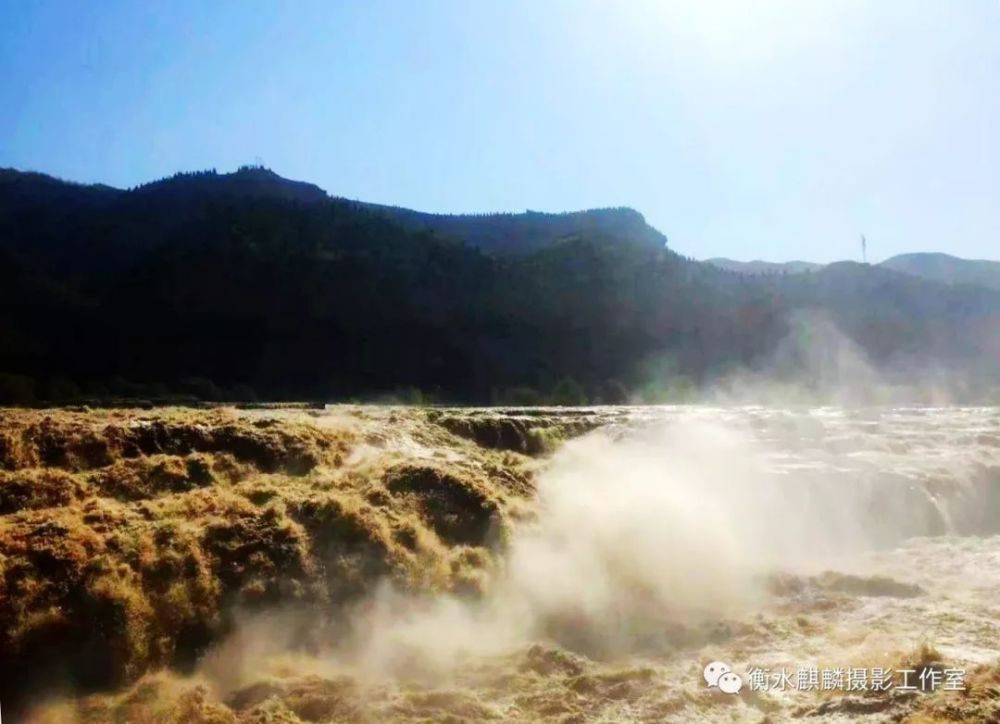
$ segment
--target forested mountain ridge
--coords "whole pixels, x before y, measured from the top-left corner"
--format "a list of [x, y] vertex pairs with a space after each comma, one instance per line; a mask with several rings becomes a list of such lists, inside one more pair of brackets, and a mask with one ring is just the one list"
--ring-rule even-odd
[[251, 168], [232, 174], [183, 174], [127, 191], [68, 183], [37, 174], [0, 171], [0, 398], [23, 402], [111, 396], [162, 397], [178, 393], [210, 398], [368, 398], [401, 392], [457, 402], [619, 401], [656, 379], [675, 391], [706, 384], [736, 370], [766, 368], [799, 311], [822, 312], [878, 364], [892, 364], [903, 356], [992, 377], [1000, 293], [939, 285], [881, 269], [854, 264], [786, 278], [736, 274], [679, 256], [634, 210], [617, 209], [561, 214], [450, 216], [426, 214], [336, 198], [311, 185], [288, 181], [265, 169]]
[[[522, 213], [436, 214], [331, 196], [314, 184], [285, 179], [266, 168], [247, 166], [227, 175], [211, 171], [180, 173], [124, 191], [107, 186], [70, 183], [39, 173], [0, 169], [0, 219], [17, 219], [19, 223], [34, 214], [57, 215], [49, 222], [55, 226], [63, 215], [115, 205], [117, 216], [124, 219], [172, 206], [192, 207], [218, 201], [278, 200], [305, 203], [330, 203], [349, 204], [387, 218], [409, 231], [433, 233], [441, 237], [460, 240], [487, 253], [503, 256], [532, 252], [574, 235], [603, 234], [657, 246], [666, 246], [667, 238], [648, 225], [640, 213], [630, 208], [611, 208], [559, 213], [527, 212]], [[35, 228], [40, 220], [36, 218], [9, 230], [12, 234]], [[134, 240], [142, 235], [136, 230], [129, 230], [126, 235]]]
[[657, 246], [667, 246], [667, 237], [648, 225], [640, 213], [630, 208], [609, 208], [561, 213], [548, 213], [529, 211], [520, 214], [504, 213], [482, 214], [430, 214], [396, 207], [369, 205], [408, 229], [429, 231], [444, 236], [459, 239], [486, 252], [501, 255], [513, 255], [534, 252], [572, 235], [603, 234]]

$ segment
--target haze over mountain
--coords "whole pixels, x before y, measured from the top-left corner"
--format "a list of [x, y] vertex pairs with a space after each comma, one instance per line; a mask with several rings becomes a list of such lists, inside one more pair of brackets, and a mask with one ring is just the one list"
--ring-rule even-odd
[[942, 253], [913, 253], [897, 255], [880, 263], [882, 267], [949, 284], [970, 284], [986, 286], [995, 289], [1000, 289], [1000, 262], [996, 261], [963, 259]]
[[821, 268], [823, 264], [797, 260], [785, 262], [770, 262], [759, 260], [754, 260], [746, 262], [719, 257], [703, 260], [708, 264], [731, 271], [749, 274], [784, 273], [796, 273], [815, 270]]
[[[310, 184], [287, 180], [264, 168], [244, 168], [234, 173], [185, 173], [128, 190], [70, 183], [39, 174], [5, 170], [0, 173], [0, 390], [5, 400], [68, 399], [84, 396], [192, 394], [210, 398], [370, 397], [402, 391], [462, 402], [623, 400], [635, 393], [654, 400], [715, 382], [738, 371], [802, 370], [814, 363], [802, 349], [787, 350], [784, 341], [800, 333], [802, 314], [821, 315], [874, 365], [899, 380], [924, 368], [956, 370], [976, 390], [996, 384], [999, 292], [985, 288], [947, 286], [883, 268], [842, 262], [808, 274], [751, 276], [682, 257], [635, 210], [616, 208], [557, 214], [436, 215], [337, 198]], [[811, 370], [805, 382], [822, 386], [828, 373]], [[835, 356], [838, 348], [812, 345]]]
[[[881, 262], [876, 266], [947, 284], [968, 284], [984, 286], [994, 289], [1000, 289], [1000, 261], [964, 259], [938, 252], [925, 252], [896, 255]], [[771, 262], [756, 260], [745, 262], [717, 257], [704, 260], [708, 264], [732, 271], [749, 274], [792, 274], [818, 270], [825, 265], [805, 261]]]

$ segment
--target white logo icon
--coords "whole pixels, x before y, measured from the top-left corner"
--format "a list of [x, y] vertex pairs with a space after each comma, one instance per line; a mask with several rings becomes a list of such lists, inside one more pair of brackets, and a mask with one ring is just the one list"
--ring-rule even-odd
[[718, 660], [707, 665], [704, 670], [704, 677], [709, 687], [714, 687], [718, 685], [719, 678], [724, 674], [730, 672], [731, 668], [726, 664]]
[[731, 667], [723, 662], [715, 661], [707, 665], [704, 670], [704, 678], [709, 688], [718, 687], [720, 691], [729, 694], [736, 694], [741, 690], [743, 683], [740, 676], [732, 672]]
[[718, 686], [721, 691], [728, 694], [736, 694], [741, 690], [743, 683], [740, 676], [732, 672], [728, 672], [720, 677], [718, 682]]

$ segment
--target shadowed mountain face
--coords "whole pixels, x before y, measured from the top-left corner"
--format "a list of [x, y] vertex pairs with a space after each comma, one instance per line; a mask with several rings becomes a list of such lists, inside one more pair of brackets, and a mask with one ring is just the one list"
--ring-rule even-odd
[[666, 247], [666, 238], [628, 208], [562, 214], [434, 215], [334, 198], [311, 184], [289, 181], [265, 169], [246, 168], [232, 174], [181, 174], [128, 191], [66, 183], [40, 174], [0, 171], [0, 399], [23, 402], [90, 397], [183, 394], [212, 399], [375, 396], [407, 389], [458, 402], [617, 402], [653, 378], [676, 380], [681, 389], [709, 383], [738, 369], [766, 369], [802, 312], [821, 313], [877, 364], [897, 369], [901, 358], [994, 379], [1000, 293], [988, 289], [945, 286], [864, 264], [832, 265], [812, 274], [747, 276], [681, 257]]

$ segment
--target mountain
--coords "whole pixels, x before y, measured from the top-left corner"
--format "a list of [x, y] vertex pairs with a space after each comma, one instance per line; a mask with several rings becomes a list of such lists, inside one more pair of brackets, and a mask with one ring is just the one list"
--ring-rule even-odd
[[880, 263], [881, 267], [948, 284], [966, 284], [979, 285], [1000, 290], [1000, 262], [995, 261], [963, 259], [942, 253], [912, 253], [894, 256]]
[[[0, 171], [0, 402], [188, 394], [207, 399], [352, 399], [404, 393], [455, 402], [621, 401], [636, 390], [648, 399], [711, 383], [739, 370], [766, 370], [804, 315], [823, 315], [877, 366], [894, 375], [912, 372], [914, 361], [953, 371], [984, 389], [995, 383], [1000, 293], [983, 288], [944, 285], [869, 265], [832, 265], [810, 274], [748, 276], [682, 257], [665, 246], [665, 237], [629, 209], [605, 209], [563, 214], [435, 215], [346, 200], [264, 169], [250, 168], [231, 174], [187, 173], [125, 191], [10, 170]], [[810, 362], [787, 354], [782, 364]]]
[[743, 262], [721, 257], [705, 259], [705, 263], [730, 271], [747, 274], [796, 273], [815, 270], [822, 268], [822, 264], [803, 261], [793, 261], [776, 263], [757, 260]]

